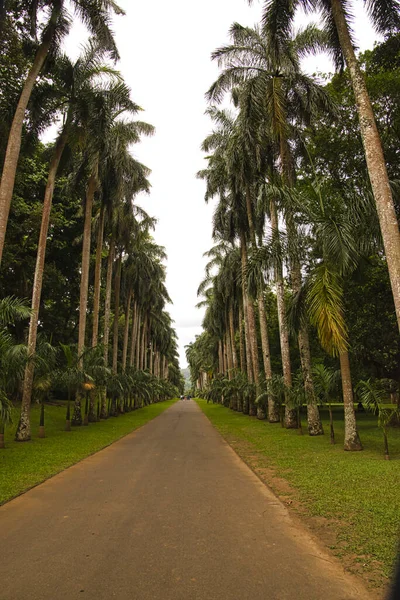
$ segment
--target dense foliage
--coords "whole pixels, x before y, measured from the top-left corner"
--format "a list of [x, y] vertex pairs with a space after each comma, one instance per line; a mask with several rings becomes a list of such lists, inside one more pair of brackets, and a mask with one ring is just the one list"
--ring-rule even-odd
[[[21, 413], [16, 435], [18, 441], [30, 440], [30, 402], [42, 402], [41, 436], [44, 432], [45, 400], [51, 397], [68, 399], [66, 427], [94, 422], [158, 400], [176, 396], [183, 385], [179, 370], [176, 335], [165, 305], [170, 301], [165, 284], [165, 251], [151, 236], [156, 221], [134, 202], [138, 194], [150, 191], [149, 169], [132, 156], [133, 145], [155, 132], [153, 126], [137, 118], [142, 109], [132, 101], [130, 91], [115, 66], [119, 56], [111, 28], [112, 14], [124, 14], [115, 2], [99, 0], [69, 3], [88, 29], [90, 36], [74, 64], [62, 51], [62, 41], [73, 23], [65, 1], [20, 2], [6, 0], [1, 8], [0, 111], [0, 156], [3, 169], [0, 190], [1, 323], [4, 339], [0, 349], [2, 368], [0, 427], [2, 444], [5, 425], [10, 425], [11, 403], [21, 401]], [[55, 142], [43, 143], [43, 134], [50, 125], [57, 132]]]
[[[309, 77], [301, 71], [301, 60], [307, 53], [332, 48], [325, 32], [311, 26], [296, 33], [290, 26], [277, 32], [270, 20], [275, 2], [269, 2], [261, 26], [253, 28], [232, 24], [230, 44], [216, 50], [213, 55], [221, 67], [221, 74], [207, 93], [214, 129], [203, 143], [208, 167], [198, 174], [207, 183], [206, 201], [214, 197], [218, 200], [213, 221], [214, 247], [209, 251], [205, 277], [198, 290], [206, 310], [203, 333], [186, 348], [193, 386], [199, 395], [272, 422], [282, 421], [287, 428], [301, 427], [301, 404], [306, 404], [309, 435], [323, 434], [317, 404], [343, 402], [345, 414], [345, 450], [362, 450], [357, 428], [354, 402], [361, 400], [365, 408], [386, 416], [380, 420], [387, 445], [386, 428], [398, 423], [400, 370], [400, 338], [394, 303], [395, 290], [389, 278], [383, 226], [374, 203], [377, 198], [370, 166], [365, 159], [366, 139], [360, 127], [355, 99], [356, 89], [350, 68], [330, 77]], [[398, 188], [400, 34], [392, 34], [375, 48], [359, 56], [359, 64], [369, 92], [385, 154], [395, 211], [400, 215]], [[219, 109], [218, 105], [227, 93], [231, 99], [231, 110]]]

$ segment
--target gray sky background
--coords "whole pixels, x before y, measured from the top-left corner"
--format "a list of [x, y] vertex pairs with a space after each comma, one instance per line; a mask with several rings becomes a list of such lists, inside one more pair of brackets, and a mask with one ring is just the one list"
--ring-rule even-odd
[[[205, 165], [199, 145], [211, 129], [211, 123], [204, 113], [206, 106], [204, 94], [218, 75], [218, 66], [210, 61], [210, 54], [215, 48], [227, 42], [229, 26], [235, 21], [243, 25], [253, 25], [260, 20], [262, 2], [255, 0], [250, 8], [245, 0], [205, 0], [198, 2], [183, 0], [118, 0], [127, 16], [116, 19], [114, 29], [121, 57], [118, 67], [132, 91], [132, 99], [146, 110], [139, 117], [156, 126], [156, 135], [135, 147], [135, 156], [152, 170], [151, 180], [152, 188], [150, 196], [140, 196], [137, 201], [151, 215], [159, 218], [154, 239], [165, 247], [168, 255], [167, 270], [167, 288], [174, 304], [169, 309], [178, 334], [181, 368], [187, 365], [184, 347], [200, 333], [204, 311], [196, 309], [198, 285], [203, 276], [205, 261], [202, 254], [212, 246], [211, 221], [213, 206], [204, 203], [204, 183], [196, 179], [195, 173]], [[361, 2], [355, 2], [355, 28], [360, 49], [371, 48], [376, 38], [365, 16]], [[66, 43], [66, 51], [76, 58], [85, 35], [84, 28], [74, 27]], [[308, 59], [304, 67], [308, 72], [333, 70], [328, 61], [323, 57]]]

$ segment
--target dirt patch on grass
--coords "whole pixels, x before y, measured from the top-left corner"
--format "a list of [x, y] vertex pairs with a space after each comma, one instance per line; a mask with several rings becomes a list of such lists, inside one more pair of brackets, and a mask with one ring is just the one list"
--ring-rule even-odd
[[320, 516], [311, 515], [306, 503], [301, 500], [299, 491], [294, 487], [283, 477], [277, 474], [276, 468], [269, 462], [268, 457], [247, 440], [237, 438], [223, 432], [224, 437], [228, 443], [252, 470], [276, 495], [289, 509], [293, 518], [298, 519], [315, 538], [339, 558], [344, 568], [353, 574], [360, 576], [369, 588], [373, 596], [378, 600], [382, 600], [384, 592], [388, 585], [388, 580], [384, 573], [382, 564], [371, 556], [355, 554], [349, 551], [345, 540], [341, 539], [341, 535], [352, 526], [341, 519], [332, 519]]

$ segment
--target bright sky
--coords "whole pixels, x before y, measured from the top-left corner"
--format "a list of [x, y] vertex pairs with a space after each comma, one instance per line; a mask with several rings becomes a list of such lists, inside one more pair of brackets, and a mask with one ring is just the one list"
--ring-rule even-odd
[[[200, 145], [211, 129], [211, 123], [204, 113], [206, 106], [204, 94], [218, 75], [217, 65], [211, 62], [210, 55], [213, 50], [228, 41], [227, 33], [231, 24], [236, 21], [243, 25], [254, 25], [261, 17], [262, 1], [255, 0], [250, 8], [245, 0], [204, 0], [197, 2], [185, 0], [119, 0], [127, 15], [117, 19], [114, 28], [121, 59], [118, 67], [132, 91], [132, 99], [146, 110], [139, 117], [156, 126], [156, 135], [140, 144], [135, 150], [137, 158], [152, 169], [151, 181], [152, 191], [150, 196], [139, 197], [138, 202], [149, 214], [158, 218], [155, 236], [156, 242], [165, 246], [168, 255], [167, 272], [167, 288], [174, 304], [169, 308], [179, 338], [180, 366], [187, 366], [184, 347], [200, 333], [204, 311], [195, 308], [197, 301], [197, 288], [203, 276], [205, 261], [202, 254], [212, 246], [211, 231], [212, 206], [207, 206], [204, 201], [204, 183], [195, 177], [196, 172], [205, 166]], [[363, 14], [361, 2], [355, 2], [355, 14], [359, 16], [355, 23], [355, 31], [363, 33], [358, 39], [361, 50], [372, 47], [376, 37]], [[81, 27], [74, 28], [66, 45], [68, 53], [77, 57], [77, 40], [83, 41]], [[316, 58], [306, 64], [308, 72], [333, 70], [324, 58]]]

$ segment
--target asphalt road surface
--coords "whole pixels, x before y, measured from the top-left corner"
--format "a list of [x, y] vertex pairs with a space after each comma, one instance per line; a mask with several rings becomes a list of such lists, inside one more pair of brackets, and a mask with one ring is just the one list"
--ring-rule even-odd
[[344, 572], [339, 563], [319, 547], [300, 526], [292, 521], [286, 509], [234, 453], [212, 426], [193, 401], [177, 403], [156, 419], [104, 450], [74, 466], [0, 508], [0, 600], [7, 600], [246, 600], [368, 600], [368, 594], [359, 581]]

